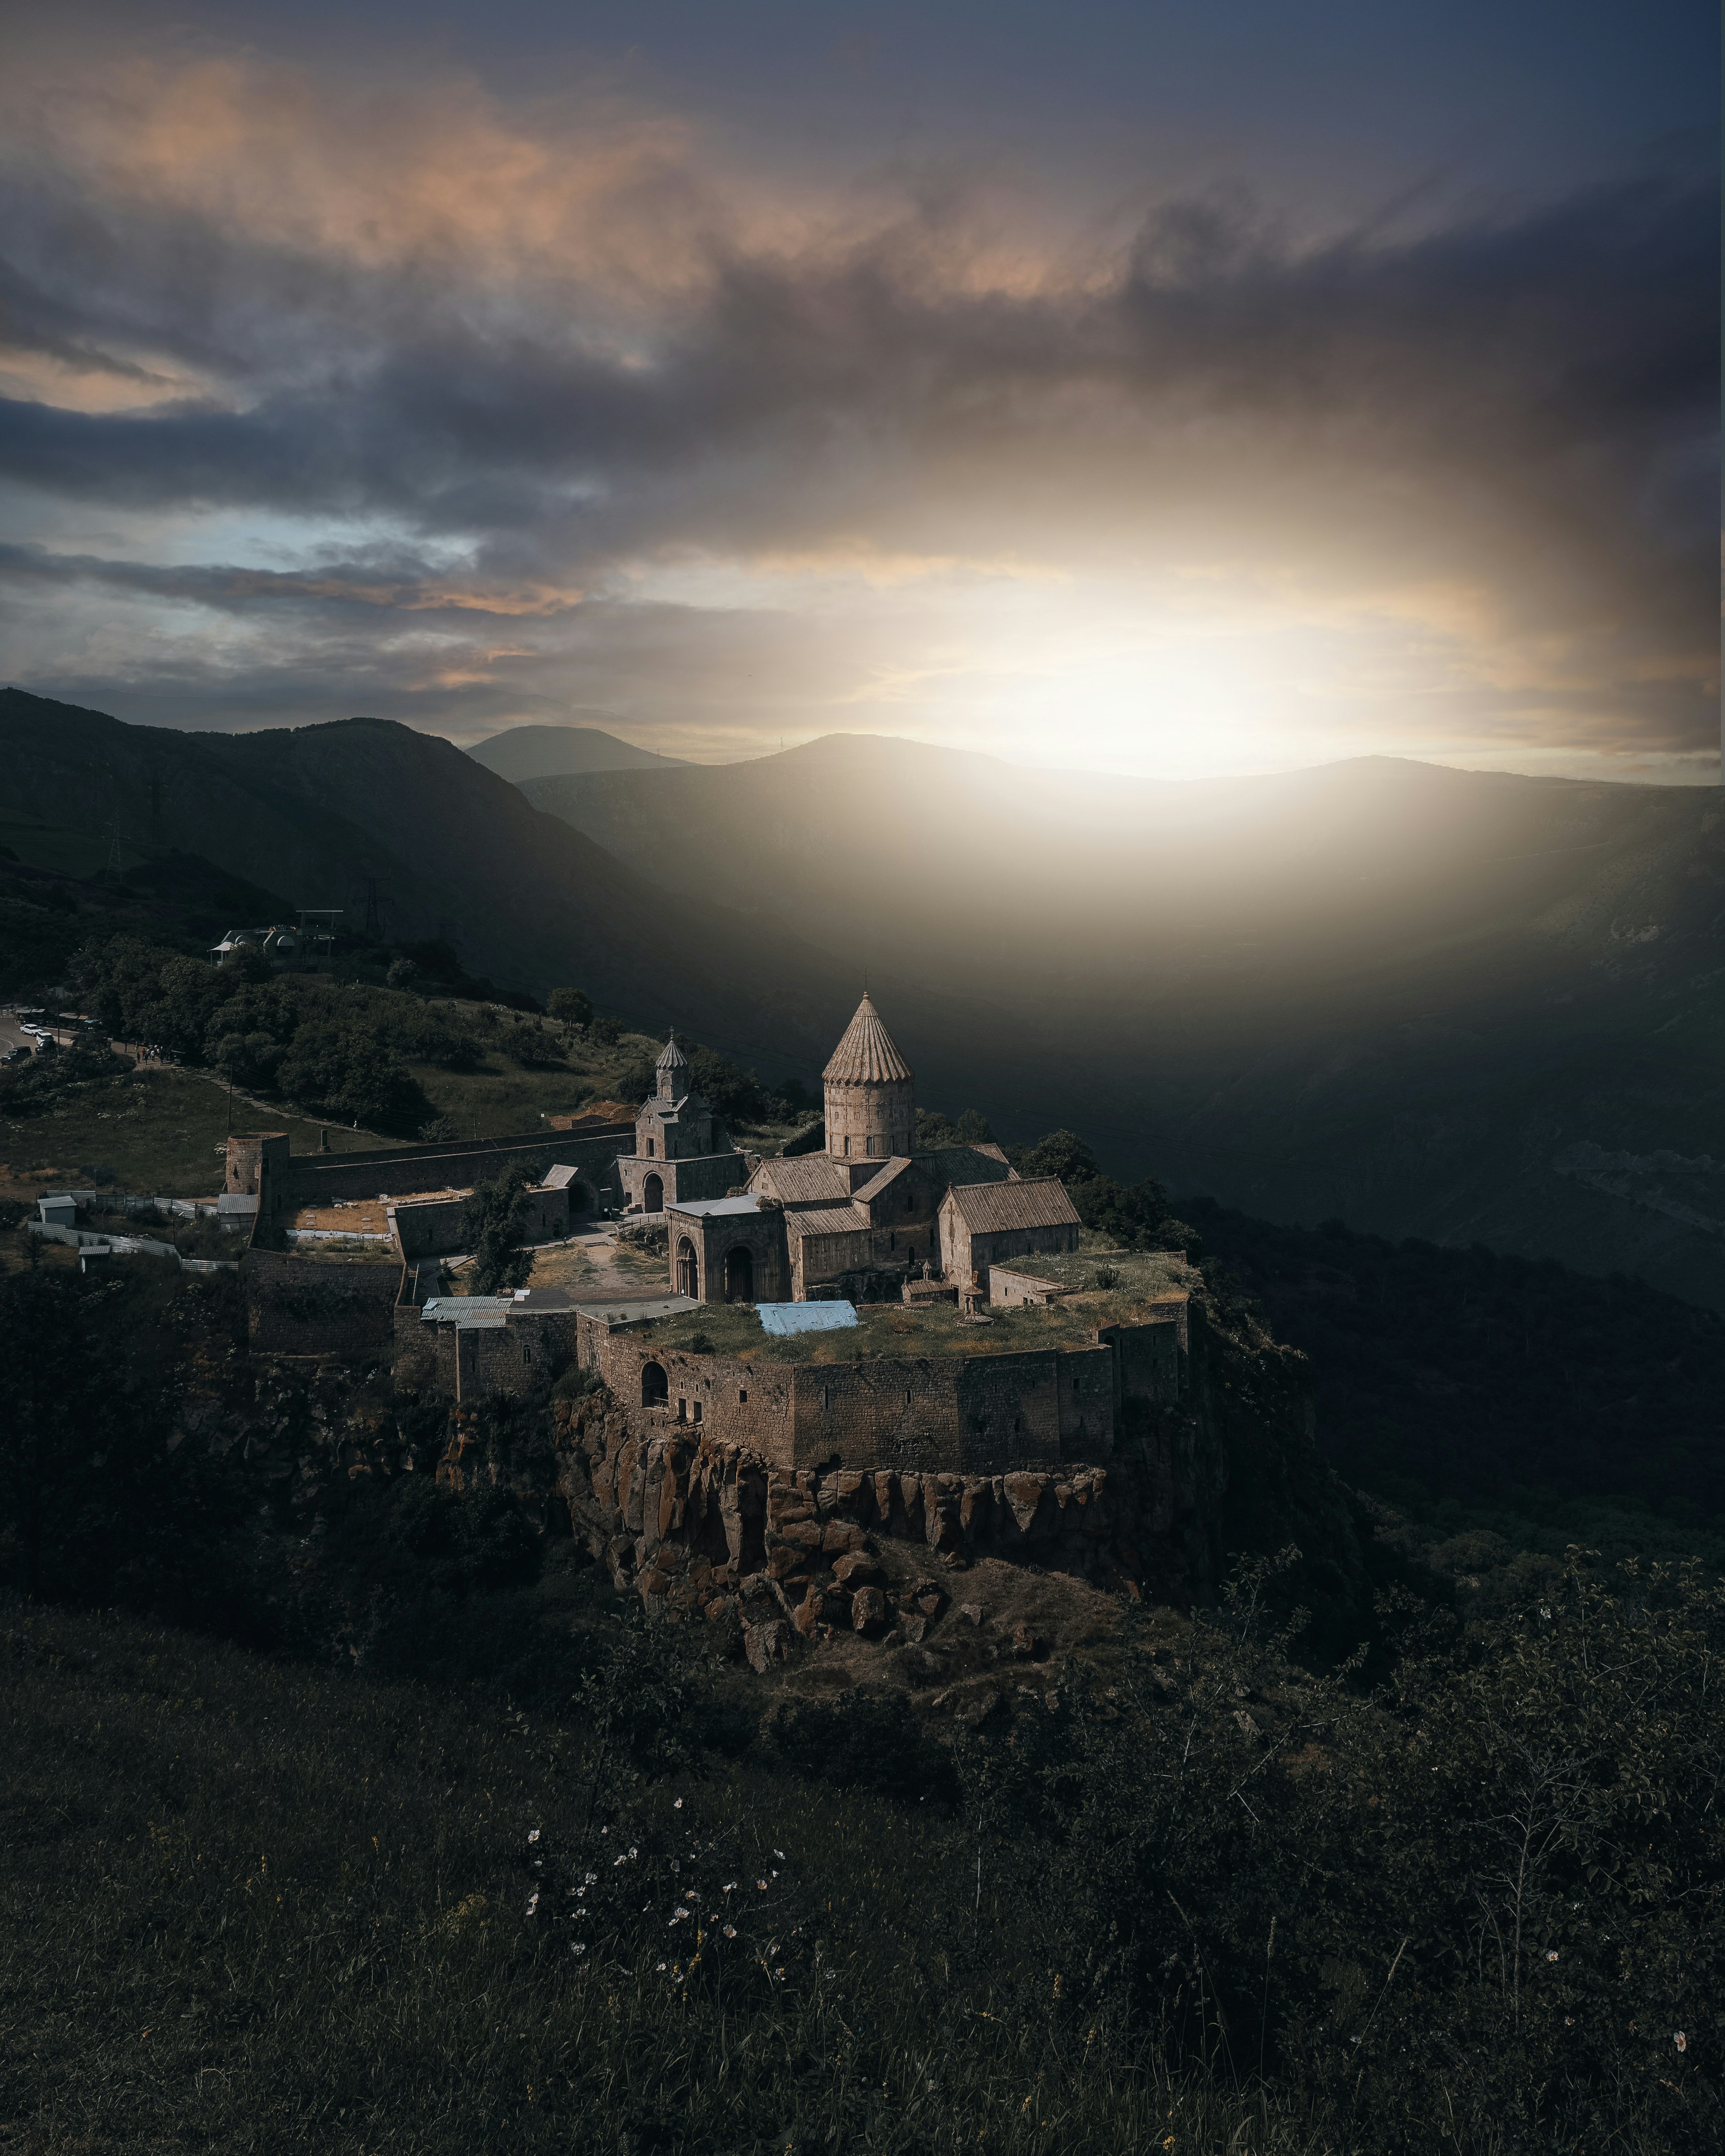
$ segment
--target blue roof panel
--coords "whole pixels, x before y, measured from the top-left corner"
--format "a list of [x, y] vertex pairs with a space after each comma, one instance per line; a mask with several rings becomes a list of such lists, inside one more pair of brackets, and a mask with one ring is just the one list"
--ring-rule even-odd
[[806, 1302], [759, 1303], [756, 1306], [764, 1332], [782, 1337], [812, 1332], [855, 1327], [858, 1322], [857, 1311], [850, 1302], [843, 1301], [824, 1301]]

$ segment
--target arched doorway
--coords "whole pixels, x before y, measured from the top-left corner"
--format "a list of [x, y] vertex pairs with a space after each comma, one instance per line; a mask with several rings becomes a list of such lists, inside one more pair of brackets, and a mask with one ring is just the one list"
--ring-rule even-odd
[[653, 1173], [645, 1179], [643, 1188], [643, 1206], [645, 1212], [656, 1213], [663, 1210], [664, 1197], [664, 1188], [661, 1176]]
[[583, 1214], [591, 1210], [594, 1204], [593, 1194], [584, 1186], [578, 1183], [570, 1186], [569, 1200], [572, 1214]]
[[644, 1408], [665, 1404], [668, 1398], [668, 1382], [665, 1370], [655, 1362], [648, 1362], [643, 1366], [641, 1374], [641, 1404]]
[[753, 1302], [752, 1255], [747, 1247], [735, 1247], [727, 1254], [725, 1265], [725, 1298], [727, 1302]]
[[693, 1244], [685, 1237], [679, 1244], [676, 1267], [676, 1281], [678, 1292], [692, 1299], [698, 1299], [699, 1287], [699, 1267]]

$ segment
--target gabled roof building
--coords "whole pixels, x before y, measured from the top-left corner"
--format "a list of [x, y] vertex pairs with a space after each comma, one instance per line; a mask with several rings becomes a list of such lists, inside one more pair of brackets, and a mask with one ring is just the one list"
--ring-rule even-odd
[[[986, 1144], [916, 1150], [914, 1076], [866, 993], [823, 1075], [827, 1111], [824, 1152], [754, 1162], [739, 1194], [716, 1204], [687, 1194], [665, 1196], [670, 1282], [678, 1292], [706, 1301], [896, 1297], [911, 1282], [937, 1278], [964, 1302], [986, 1298], [988, 1266], [993, 1258], [1077, 1249], [1078, 1214], [1057, 1179], [1022, 1183], [998, 1145]], [[619, 1172], [639, 1174], [639, 1163], [623, 1162]]]

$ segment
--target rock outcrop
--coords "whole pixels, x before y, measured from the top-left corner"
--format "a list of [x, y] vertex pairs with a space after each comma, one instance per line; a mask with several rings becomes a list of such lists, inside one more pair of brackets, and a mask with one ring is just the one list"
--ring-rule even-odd
[[1183, 1567], [1149, 1467], [1138, 1460], [984, 1476], [896, 1470], [818, 1472], [779, 1469], [739, 1445], [695, 1433], [644, 1431], [629, 1412], [592, 1399], [557, 1410], [557, 1490], [574, 1531], [621, 1589], [634, 1588], [649, 1608], [673, 1620], [740, 1624], [749, 1662], [762, 1671], [808, 1640], [838, 1629], [916, 1642], [947, 1604], [939, 1579], [922, 1578], [890, 1602], [871, 1545], [884, 1540], [921, 1543], [933, 1558], [957, 1565], [988, 1555], [1074, 1574], [1105, 1587], [1169, 1599], [1182, 1594]]

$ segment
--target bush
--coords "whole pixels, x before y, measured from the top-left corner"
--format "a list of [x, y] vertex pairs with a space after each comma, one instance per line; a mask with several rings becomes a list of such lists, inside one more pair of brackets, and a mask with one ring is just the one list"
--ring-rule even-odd
[[589, 997], [579, 988], [567, 987], [552, 990], [547, 1000], [547, 1013], [553, 1019], [583, 1029], [591, 1026], [594, 1015], [594, 1008]]

